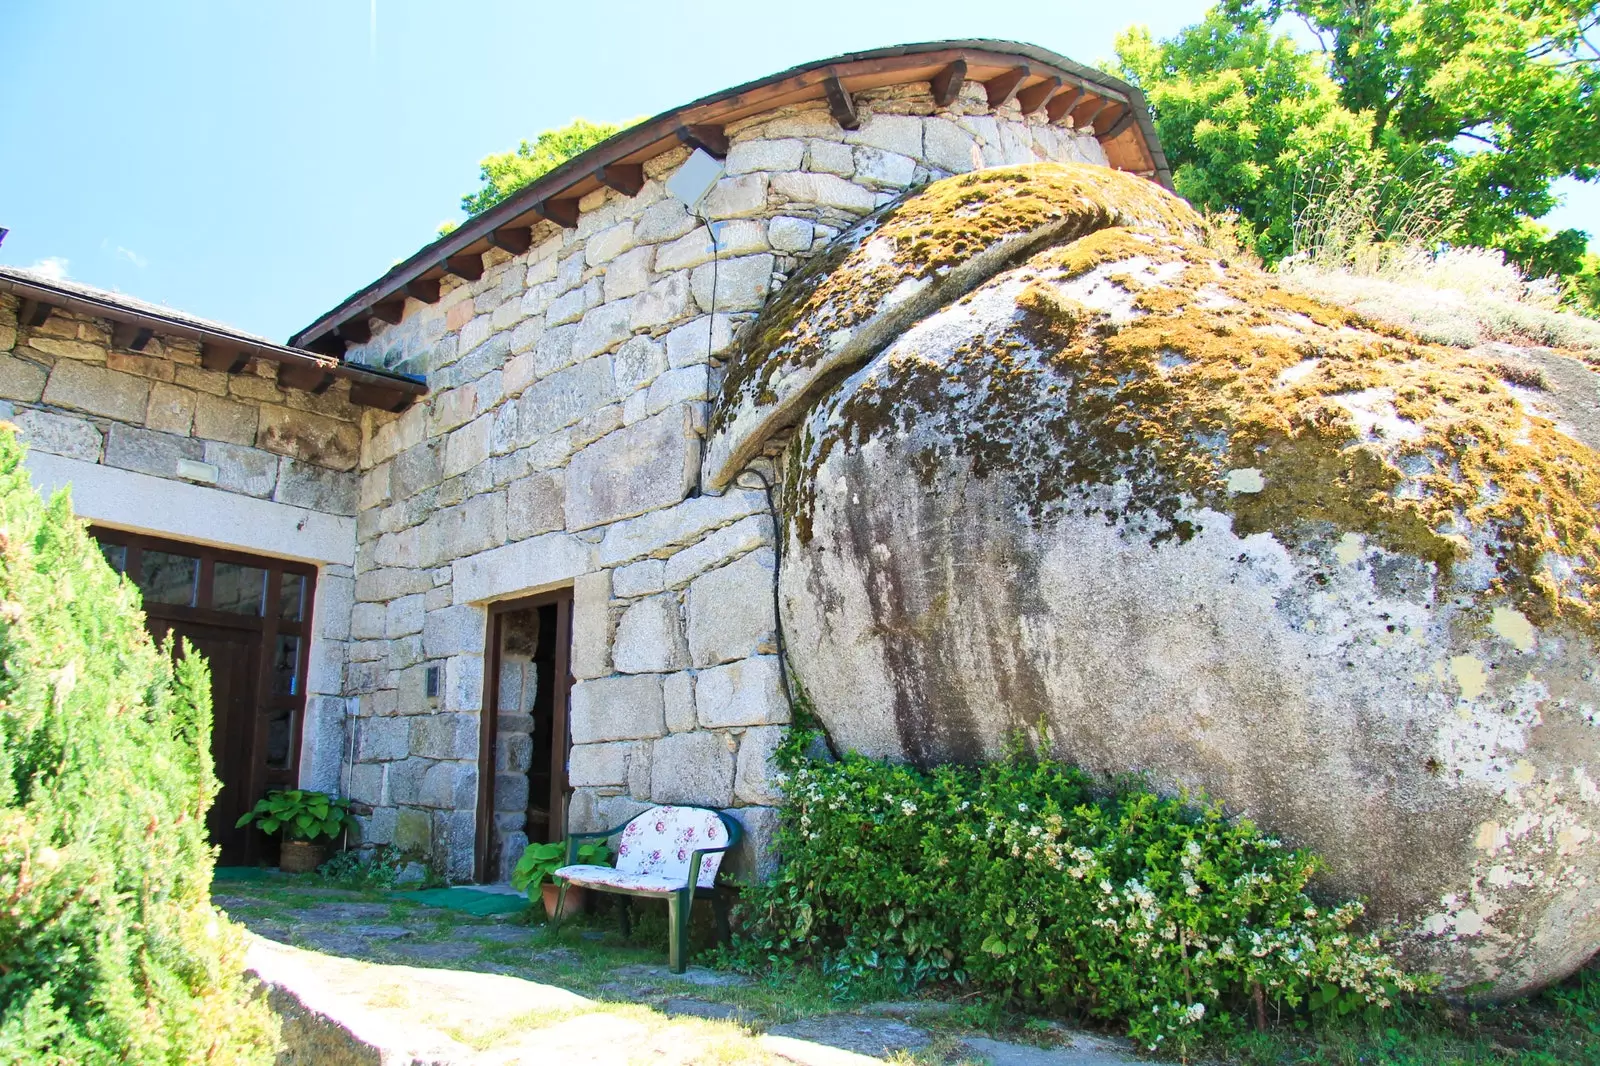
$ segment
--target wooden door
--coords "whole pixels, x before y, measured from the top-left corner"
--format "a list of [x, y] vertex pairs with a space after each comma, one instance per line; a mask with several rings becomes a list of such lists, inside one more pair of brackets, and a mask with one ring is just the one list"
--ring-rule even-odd
[[209, 663], [212, 680], [212, 752], [220, 790], [207, 819], [211, 840], [221, 848], [220, 862], [226, 866], [274, 860], [276, 843], [253, 828], [235, 829], [236, 820], [270, 789], [296, 786], [315, 581], [313, 566], [95, 527], [91, 528], [110, 564], [141, 588], [148, 629], [160, 640], [170, 633], [187, 640]]

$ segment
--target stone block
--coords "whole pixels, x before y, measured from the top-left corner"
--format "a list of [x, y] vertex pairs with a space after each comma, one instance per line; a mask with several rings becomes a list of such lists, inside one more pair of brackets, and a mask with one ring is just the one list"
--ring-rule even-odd
[[737, 175], [757, 171], [791, 171], [800, 170], [805, 150], [805, 142], [798, 139], [787, 138], [774, 140], [753, 140], [732, 145], [724, 162], [726, 173]]
[[636, 390], [646, 387], [669, 367], [665, 345], [646, 336], [635, 336], [624, 343], [612, 356], [612, 368], [617, 394], [625, 398]]
[[469, 603], [427, 611], [422, 628], [424, 651], [429, 658], [440, 658], [460, 654], [483, 654], [485, 644], [487, 623], [486, 611]]
[[949, 119], [936, 116], [924, 120], [924, 149], [922, 157], [929, 165], [951, 174], [962, 173], [977, 169], [982, 165], [982, 159], [973, 136]]
[[[484, 680], [484, 663], [481, 655], [461, 654], [448, 658], [444, 665], [443, 705], [448, 710], [460, 712], [478, 712], [482, 707]], [[475, 714], [470, 720], [476, 722]]]
[[397, 814], [394, 836], [394, 846], [406, 855], [429, 855], [432, 849], [432, 820], [425, 811], [414, 809], [401, 809]]
[[690, 231], [697, 223], [680, 200], [670, 197], [659, 201], [644, 210], [634, 224], [634, 239], [639, 244], [652, 244], [675, 239]]
[[811, 220], [786, 216], [777, 216], [770, 221], [768, 229], [768, 238], [773, 249], [788, 252], [804, 252], [810, 249], [814, 233], [814, 225]]
[[323, 467], [343, 471], [354, 470], [360, 457], [360, 432], [355, 424], [287, 407], [263, 407], [260, 412], [260, 423], [256, 442], [258, 447]]
[[432, 762], [422, 758], [413, 756], [389, 764], [385, 767], [386, 773], [385, 785], [390, 803], [399, 804], [414, 804], [420, 796], [423, 777]]
[[741, 804], [777, 806], [783, 799], [781, 787], [783, 775], [771, 761], [787, 730], [782, 726], [764, 726], [745, 730], [741, 738], [737, 759], [735, 783], [735, 800]]
[[104, 363], [107, 351], [103, 345], [81, 340], [45, 336], [45, 327], [33, 331], [27, 344], [36, 350], [59, 358], [98, 363]]
[[478, 780], [478, 768], [471, 763], [451, 762], [438, 762], [427, 770], [424, 775], [418, 800], [419, 805], [448, 810], [474, 810], [477, 802]]
[[18, 428], [22, 439], [35, 451], [46, 452], [91, 462], [101, 461], [104, 440], [101, 431], [92, 423], [82, 418], [60, 415], [38, 410], [25, 409], [15, 413], [11, 420]]
[[854, 174], [854, 156], [852, 148], [848, 145], [829, 141], [811, 141], [808, 146], [808, 170], [848, 177]]
[[700, 576], [690, 586], [687, 594], [688, 644], [694, 666], [712, 666], [775, 650], [774, 577], [773, 558], [770, 552], [756, 552]]
[[435, 439], [429, 439], [408, 447], [397, 453], [393, 459], [393, 468], [391, 476], [391, 490], [394, 500], [401, 501], [442, 482], [442, 462], [443, 442]]
[[663, 680], [663, 694], [665, 722], [669, 732], [675, 733], [691, 731], [697, 727], [693, 690], [694, 678], [690, 672], [678, 672], [666, 676]]
[[641, 561], [619, 568], [613, 572], [613, 582], [614, 594], [619, 598], [630, 598], [657, 593], [664, 589], [665, 561], [650, 559]]
[[732, 346], [734, 330], [732, 320], [727, 314], [718, 313], [710, 316], [703, 315], [668, 332], [663, 339], [670, 367], [681, 367], [705, 363], [713, 356], [720, 355]]
[[673, 369], [663, 374], [653, 382], [649, 389], [646, 404], [646, 414], [654, 414], [679, 404], [704, 402], [710, 394], [710, 374], [708, 365], [702, 364]]
[[701, 214], [707, 219], [719, 219], [754, 216], [765, 212], [768, 187], [768, 176], [763, 172], [721, 178], [708, 195], [703, 204]]
[[774, 192], [790, 201], [816, 204], [864, 215], [876, 208], [876, 199], [871, 191], [835, 175], [823, 173], [787, 173], [773, 176], [772, 187]]
[[910, 157], [876, 148], [863, 146], [855, 150], [856, 166], [854, 180], [882, 188], [903, 189], [912, 183], [918, 164], [916, 160]]
[[421, 594], [413, 594], [395, 599], [387, 604], [384, 635], [387, 639], [393, 639], [422, 631], [425, 617], [425, 597]]
[[617, 301], [644, 291], [649, 282], [651, 264], [654, 254], [652, 245], [631, 250], [619, 256], [608, 265], [603, 281], [603, 294], [606, 301]]
[[585, 312], [595, 305], [590, 295], [583, 287], [578, 287], [552, 300], [545, 315], [546, 327], [575, 323], [580, 320]]
[[277, 485], [281, 460], [279, 456], [250, 447], [216, 441], [205, 441], [203, 448], [204, 461], [218, 467], [217, 488], [263, 498], [270, 498]]
[[613, 401], [615, 397], [615, 387], [609, 358], [587, 360], [553, 373], [528, 388], [517, 402], [519, 435], [525, 442], [574, 423], [592, 411]]
[[772, 254], [764, 253], [704, 264], [694, 269], [691, 280], [691, 288], [696, 302], [702, 311], [731, 311], [760, 309], [769, 293], [775, 260]]
[[572, 339], [571, 355], [574, 361], [579, 361], [608, 350], [618, 345], [633, 333], [629, 322], [632, 301], [624, 300], [598, 306], [587, 312], [579, 323]]
[[8, 355], [0, 355], [0, 397], [23, 402], [37, 402], [42, 396], [48, 376], [47, 369], [33, 362]]
[[109, 370], [102, 366], [71, 359], [60, 359], [52, 369], [42, 395], [43, 402], [53, 406], [76, 409], [131, 424], [142, 424], [147, 408], [151, 383], [145, 379]]
[[593, 234], [586, 241], [584, 254], [586, 263], [591, 266], [597, 266], [610, 261], [635, 246], [634, 221], [630, 219]]
[[651, 802], [659, 804], [689, 804], [713, 807], [727, 807], [732, 803], [735, 761], [725, 736], [716, 733], [697, 731], [669, 735], [655, 742], [652, 751]]
[[726, 728], [742, 726], [786, 724], [789, 720], [789, 709], [782, 690], [778, 663], [775, 656], [759, 656], [702, 671], [696, 676], [695, 697], [698, 720], [704, 728]]
[[397, 830], [398, 812], [394, 807], [383, 807], [373, 811], [370, 816], [362, 820], [360, 839], [363, 844], [374, 845], [388, 845], [394, 842]]
[[656, 269], [663, 273], [687, 269], [709, 262], [715, 255], [716, 251], [706, 226], [699, 226], [684, 236], [659, 248], [656, 254]]
[[716, 565], [773, 543], [772, 521], [768, 515], [762, 514], [750, 516], [717, 530], [696, 543], [675, 554], [667, 560], [664, 580], [667, 587], [675, 587]]
[[756, 883], [769, 881], [778, 871], [778, 858], [776, 840], [782, 814], [777, 808], [753, 806], [731, 809], [724, 812], [739, 821], [743, 830], [740, 844], [729, 853], [725, 869], [730, 876], [746, 882]]
[[410, 749], [412, 754], [433, 759], [467, 760], [477, 758], [479, 741], [478, 720], [476, 715], [443, 712], [435, 714], [418, 716], [407, 719], [410, 725]]
[[609, 605], [611, 597], [611, 576], [609, 570], [580, 575], [574, 580], [571, 659], [570, 667], [575, 678], [596, 678], [611, 673], [610, 654], [612, 627]]
[[203, 461], [204, 445], [200, 440], [113, 423], [108, 432], [105, 447], [105, 461], [107, 465], [167, 478], [176, 478], [178, 462], [183, 459]]
[[321, 465], [286, 457], [279, 463], [276, 486], [272, 498], [278, 502], [320, 512], [342, 515], [356, 514], [357, 477], [353, 471], [329, 469]]
[[352, 802], [376, 807], [383, 804], [383, 796], [385, 771], [383, 766], [375, 763], [358, 763], [351, 767], [349, 776], [348, 797]]
[[506, 733], [503, 726], [497, 744], [496, 761], [497, 769], [503, 771], [524, 774], [531, 768], [533, 750], [532, 737], [526, 734]]
[[702, 539], [706, 533], [752, 514], [766, 512], [766, 496], [759, 490], [731, 489], [720, 496], [704, 495], [685, 501], [677, 507], [648, 514], [609, 526], [600, 544], [598, 555], [600, 564], [607, 567], [649, 556], [658, 555], [674, 546], [689, 544]]
[[410, 754], [410, 720], [401, 717], [359, 718], [357, 729], [357, 744], [356, 759], [358, 763], [402, 760]]
[[613, 643], [612, 657], [615, 670], [633, 674], [673, 671], [688, 665], [688, 652], [678, 600], [675, 593], [650, 597], [639, 601], [627, 608], [619, 621]]
[[568, 467], [565, 507], [568, 531], [585, 529], [681, 502], [694, 486], [699, 463], [700, 440], [694, 433], [689, 410], [677, 407], [624, 428], [584, 448], [573, 457]]
[[506, 533], [509, 539], [516, 540], [565, 528], [564, 489], [564, 472], [560, 470], [536, 471], [511, 484], [507, 491]]
[[628, 761], [633, 754], [645, 747], [642, 743], [633, 741], [575, 745], [570, 751], [568, 767], [568, 783], [574, 787], [601, 787], [626, 785], [628, 776]]
[[468, 385], [439, 392], [425, 401], [428, 411], [428, 429], [431, 436], [441, 436], [471, 420], [477, 412], [475, 390]]
[[762, 219], [734, 219], [714, 224], [713, 232], [718, 258], [725, 259], [769, 250], [770, 246], [767, 235], [767, 222]]
[[530, 783], [526, 773], [501, 773], [494, 777], [494, 808], [498, 811], [516, 812], [525, 818], [525, 813], [529, 805]]
[[472, 880], [475, 861], [475, 812], [470, 805], [462, 809], [436, 811], [433, 815], [433, 863], [446, 879], [455, 883]]
[[188, 435], [192, 428], [196, 393], [191, 390], [156, 381], [152, 386], [145, 418], [147, 428], [180, 435]]
[[640, 674], [580, 681], [571, 690], [571, 737], [574, 744], [594, 743], [604, 741], [654, 738], [666, 734], [660, 676]]
[[631, 330], [636, 331], [652, 329], [670, 323], [691, 313], [693, 308], [690, 280], [681, 270], [655, 282], [648, 290], [630, 299], [631, 307], [628, 325]]
[[490, 453], [490, 440], [494, 422], [493, 415], [485, 414], [451, 433], [446, 440], [443, 474], [446, 478], [457, 476], [485, 461]]
[[[916, 116], [872, 113], [865, 116], [858, 129], [844, 132], [845, 143], [868, 146], [886, 152], [921, 159], [923, 152], [923, 123], [921, 118]], [[859, 165], [860, 155], [859, 151], [856, 157]]]

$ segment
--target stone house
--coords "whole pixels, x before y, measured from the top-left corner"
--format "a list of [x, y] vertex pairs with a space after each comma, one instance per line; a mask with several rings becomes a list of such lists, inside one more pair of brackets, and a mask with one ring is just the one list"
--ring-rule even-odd
[[[362, 840], [423, 854], [452, 879], [502, 880], [526, 841], [614, 823], [653, 801], [728, 808], [750, 830], [737, 870], [761, 871], [779, 799], [767, 761], [789, 717], [774, 601], [776, 557], [770, 454], [756, 457], [724, 492], [702, 491], [702, 443], [724, 356], [776, 286], [848, 226], [929, 179], [988, 166], [1044, 160], [1100, 163], [1171, 185], [1164, 158], [1138, 90], [1040, 48], [964, 40], [898, 47], [811, 63], [712, 95], [629, 128], [435, 241], [295, 334], [285, 346], [124, 297], [11, 270], [0, 272], [0, 397], [31, 447], [29, 469], [42, 490], [67, 484], [112, 561], [143, 587], [154, 625], [188, 636], [211, 656], [216, 679], [217, 761], [224, 788], [213, 827], [229, 861], [251, 861], [260, 842], [230, 826], [264, 788], [292, 783], [346, 793], [359, 813]], [[675, 175], [706, 172], [705, 194], [687, 204]]]

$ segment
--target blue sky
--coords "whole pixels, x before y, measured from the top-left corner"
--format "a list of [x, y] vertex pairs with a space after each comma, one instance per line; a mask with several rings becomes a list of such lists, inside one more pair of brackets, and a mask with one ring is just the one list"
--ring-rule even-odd
[[[9, 227], [0, 262], [23, 266], [60, 259], [71, 278], [162, 302], [280, 340], [432, 239], [439, 221], [458, 216], [458, 198], [476, 185], [476, 160], [576, 116], [605, 121], [649, 114], [797, 63], [848, 51], [940, 38], [990, 37], [1030, 41], [1090, 64], [1108, 57], [1117, 31], [1139, 21], [1164, 36], [1202, 16], [1202, 0], [1126, 0], [1122, 3], [820, 0], [801, 3], [602, 2], [331, 0], [8, 0], [0, 17], [6, 57], [0, 71], [7, 130], [0, 162], [0, 226]], [[1550, 221], [1600, 234], [1600, 188], [1568, 183], [1569, 205]]]

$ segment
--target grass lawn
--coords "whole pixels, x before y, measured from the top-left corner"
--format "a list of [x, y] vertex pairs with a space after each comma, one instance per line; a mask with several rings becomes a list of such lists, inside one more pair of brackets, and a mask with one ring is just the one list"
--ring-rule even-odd
[[[691, 975], [678, 979], [666, 971], [667, 929], [664, 904], [636, 900], [632, 936], [622, 938], [610, 899], [555, 929], [532, 907], [509, 916], [481, 917], [400, 899], [384, 891], [339, 889], [314, 877], [272, 876], [250, 881], [218, 881], [213, 892], [219, 905], [258, 934], [293, 945], [367, 961], [499, 973], [559, 986], [596, 1001], [595, 1009], [633, 1018], [694, 1015], [756, 1031], [831, 1015], [891, 1019], [925, 1032], [927, 1043], [890, 1061], [942, 1065], [981, 1061], [962, 1052], [962, 1038], [980, 1034], [1047, 1048], [1061, 1043], [1075, 1030], [1096, 1028], [1082, 1019], [1032, 1017], [981, 995], [937, 988], [909, 996], [889, 983], [857, 988], [848, 1000], [838, 997], [826, 976], [812, 967], [773, 967], [761, 973], [738, 972], [714, 945], [709, 913], [695, 913]], [[1539, 1066], [1600, 1063], [1600, 968], [1592, 967], [1567, 982], [1523, 1002], [1476, 1008], [1416, 1004], [1394, 1012], [1377, 1028], [1356, 1022], [1309, 1031], [1285, 1024], [1188, 1049], [1187, 1061], [1240, 1063], [1255, 1066], [1306, 1064], [1338, 1066], [1463, 1066], [1494, 1063]], [[457, 1038], [480, 1047], [500, 1034], [463, 1032]], [[526, 1019], [529, 1028], [560, 1019]], [[1169, 1059], [1180, 1049], [1163, 1048]]]

